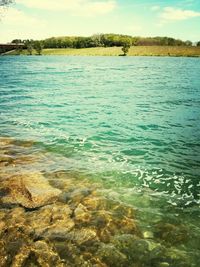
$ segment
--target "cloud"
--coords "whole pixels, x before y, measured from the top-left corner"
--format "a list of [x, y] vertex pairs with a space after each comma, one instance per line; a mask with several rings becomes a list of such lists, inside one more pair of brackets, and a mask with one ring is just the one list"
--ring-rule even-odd
[[8, 42], [12, 40], [13, 39], [25, 39], [38, 37], [36, 38], [42, 38], [42, 34], [39, 33], [42, 31], [44, 32], [47, 27], [47, 23], [43, 19], [39, 18], [26, 14], [22, 11], [12, 7], [11, 7], [7, 9], [0, 8], [1, 17], [0, 34], [0, 38], [1, 42]]
[[116, 0], [94, 0], [96, 1], [90, 0], [56, 0], [58, 1], [52, 0], [16, 0], [17, 3], [25, 6], [29, 8], [42, 9], [42, 10], [53, 11], [70, 11], [72, 15], [93, 16], [106, 14], [111, 12], [115, 9], [116, 5]]
[[160, 18], [165, 21], [177, 21], [186, 20], [191, 18], [200, 17], [200, 12], [198, 12], [191, 10], [186, 10], [170, 7], [165, 7], [160, 15]]

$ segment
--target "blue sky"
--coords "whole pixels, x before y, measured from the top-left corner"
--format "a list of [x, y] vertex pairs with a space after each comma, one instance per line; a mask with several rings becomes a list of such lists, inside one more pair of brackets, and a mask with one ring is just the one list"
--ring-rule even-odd
[[41, 39], [53, 36], [76, 35], [88, 36], [97, 33], [118, 33], [127, 34], [135, 36], [169, 36], [185, 40], [200, 41], [200, 0], [107, 0], [19, 0], [15, 0], [15, 4], [4, 10], [0, 9], [1, 16], [0, 27], [0, 42], [8, 42], [16, 38], [24, 39], [28, 38]]

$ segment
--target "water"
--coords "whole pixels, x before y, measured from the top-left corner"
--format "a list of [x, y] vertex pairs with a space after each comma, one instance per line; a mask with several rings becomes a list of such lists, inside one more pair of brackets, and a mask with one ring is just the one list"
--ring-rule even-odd
[[[20, 140], [31, 140], [35, 142], [35, 151], [41, 151], [48, 154], [51, 164], [45, 163], [39, 167], [41, 171], [50, 172], [62, 170], [75, 172], [103, 185], [103, 194], [138, 207], [141, 221], [141, 227], [147, 228], [150, 220], [157, 215], [169, 221], [176, 216], [191, 226], [191, 231], [196, 231], [197, 235], [195, 241], [199, 238], [200, 228], [199, 223], [200, 215], [199, 211], [200, 197], [200, 68], [200, 62], [198, 58], [136, 57], [80, 57], [16, 56], [10, 57], [0, 57], [0, 93], [1, 97], [0, 110], [0, 136], [8, 136]], [[188, 247], [196, 250], [200, 243], [189, 243]]]

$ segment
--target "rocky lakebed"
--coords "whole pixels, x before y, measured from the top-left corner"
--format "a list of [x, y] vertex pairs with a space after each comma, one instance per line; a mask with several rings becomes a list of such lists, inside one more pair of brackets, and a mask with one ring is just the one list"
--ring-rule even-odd
[[25, 267], [39, 266], [44, 267], [66, 266], [97, 267], [183, 267], [196, 266], [191, 259], [191, 255], [184, 250], [185, 245], [190, 237], [187, 227], [184, 223], [179, 225], [167, 222], [159, 221], [148, 231], [140, 227], [137, 208], [108, 197], [102, 193], [102, 185], [91, 181], [85, 177], [79, 177], [74, 173], [63, 170], [48, 172], [41, 171], [37, 166], [45, 159], [44, 155], [37, 153], [32, 142], [15, 140], [1, 137], [0, 143], [0, 266]]

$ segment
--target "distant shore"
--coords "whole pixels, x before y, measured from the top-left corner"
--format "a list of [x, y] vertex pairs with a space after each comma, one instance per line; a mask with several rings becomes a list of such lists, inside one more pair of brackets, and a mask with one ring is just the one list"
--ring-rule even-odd
[[[177, 56], [192, 57], [200, 57], [200, 47], [196, 47], [176, 46], [132, 46], [128, 52], [128, 56], [174, 56], [179, 57]], [[122, 54], [122, 52], [121, 47], [97, 47], [93, 48], [85, 48], [79, 49], [67, 48], [63, 49], [59, 48], [55, 49], [43, 49], [42, 54], [43, 55], [53, 55], [86, 56], [118, 56]], [[18, 55], [17, 51], [12, 51], [7, 53], [5, 54], [7, 55]], [[24, 50], [19, 54], [24, 55], [28, 55], [27, 50]], [[32, 55], [36, 54], [34, 51]]]

